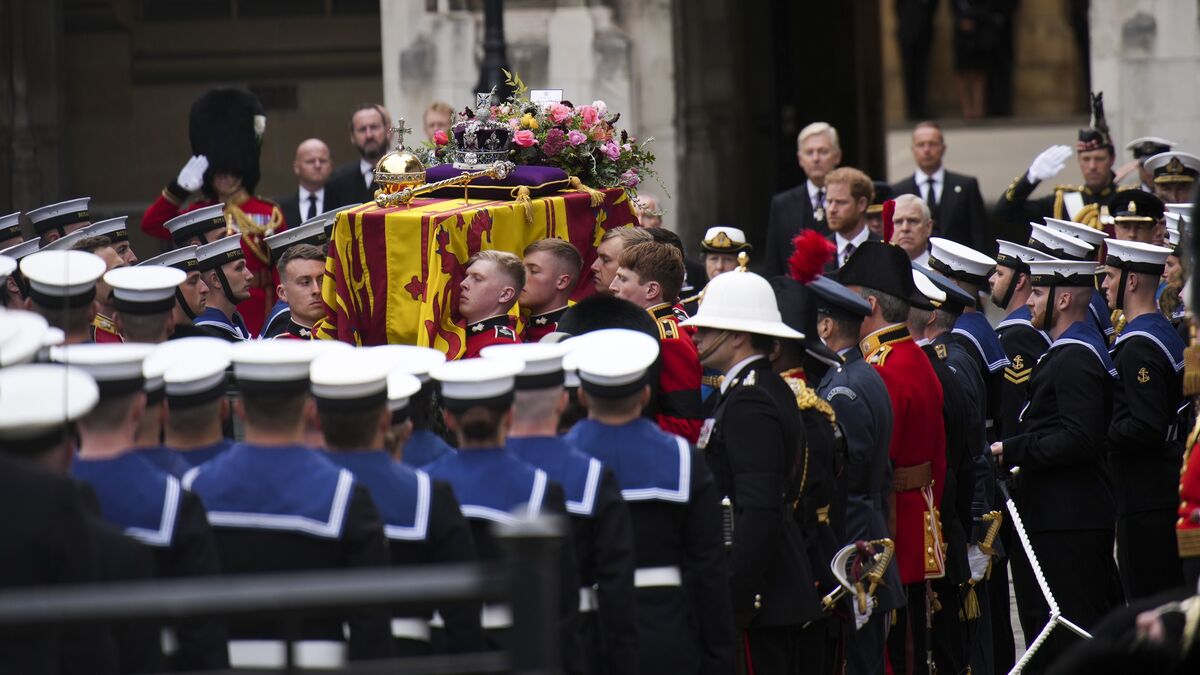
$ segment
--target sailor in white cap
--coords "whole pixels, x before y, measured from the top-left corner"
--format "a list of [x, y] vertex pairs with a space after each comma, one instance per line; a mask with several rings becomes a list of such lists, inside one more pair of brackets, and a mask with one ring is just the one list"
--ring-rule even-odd
[[[143, 569], [150, 567], [149, 550], [99, 521], [82, 486], [66, 476], [73, 452], [68, 426], [89, 412], [100, 399], [94, 381], [83, 371], [54, 364], [18, 365], [0, 371], [0, 528], [4, 533], [0, 554], [0, 575], [8, 586], [44, 587], [109, 581], [100, 573], [122, 547], [142, 556]], [[26, 672], [117, 672], [120, 667], [138, 668], [145, 672], [165, 669], [157, 630], [150, 632], [154, 641], [150, 646], [158, 658], [148, 661], [134, 653], [132, 642], [115, 643], [109, 627], [94, 625], [79, 629], [31, 630], [7, 636], [0, 642], [5, 667]], [[129, 559], [120, 559], [118, 568], [129, 578], [137, 576]], [[12, 317], [6, 314], [0, 326]]]
[[626, 329], [600, 329], [570, 340], [566, 367], [575, 369], [580, 381], [579, 398], [587, 409], [587, 419], [579, 421], [565, 437], [569, 443], [613, 468], [630, 512], [635, 538], [635, 572], [638, 663], [642, 672], [732, 672], [734, 653], [728, 577], [721, 531], [722, 518], [716, 486], [702, 454], [680, 437], [664, 432], [642, 413], [650, 399], [653, 369], [659, 354], [658, 339]]
[[[78, 455], [73, 460], [72, 475], [93, 487], [105, 519], [135, 539], [154, 549], [156, 575], [162, 577], [209, 576], [220, 572], [212, 531], [205, 516], [204, 506], [194, 494], [182, 489], [178, 479], [160, 470], [132, 450], [146, 407], [144, 360], [154, 349], [153, 345], [130, 343], [105, 345], [70, 345], [51, 349], [51, 359], [89, 372], [98, 385], [101, 402], [77, 423], [81, 441]], [[228, 667], [223, 621], [199, 620], [177, 625], [178, 651], [170, 656], [181, 668], [196, 669]]]
[[[276, 267], [281, 282], [275, 290], [278, 299], [268, 315], [262, 331], [263, 338], [273, 338], [287, 333], [290, 337], [300, 339], [311, 339], [311, 331], [314, 323], [324, 316], [324, 305], [321, 301], [321, 291], [328, 238], [325, 232], [323, 220], [305, 224], [265, 238], [265, 243], [270, 248], [271, 264]], [[288, 252], [301, 245], [307, 245], [311, 248], [301, 249], [300, 254]], [[289, 273], [289, 268], [294, 262], [296, 267], [304, 268]], [[293, 310], [291, 305], [294, 301], [299, 311]], [[288, 321], [295, 318], [295, 326]]]
[[[108, 238], [101, 236], [87, 236], [87, 227], [43, 247], [42, 251], [65, 250], [81, 251], [94, 254], [104, 260], [107, 272], [127, 265], [119, 255]], [[118, 343], [123, 341], [116, 323], [112, 289], [103, 277], [96, 282], [96, 295], [93, 303], [94, 315], [91, 328], [92, 341], [99, 343]]]
[[4, 283], [0, 285], [0, 306], [12, 309], [27, 309], [26, 303], [29, 293], [28, 283], [20, 272], [19, 263], [25, 257], [39, 250], [39, 238], [36, 238], [22, 242], [1, 250], [0, 254], [12, 259], [18, 263], [17, 269], [8, 276]]
[[87, 237], [87, 226], [74, 231], [49, 243], [43, 245], [39, 250], [46, 251], [58, 250], [62, 251], [71, 250], [88, 250], [76, 248], [76, 244]]
[[634, 536], [627, 507], [614, 474], [598, 460], [582, 452], [558, 435], [560, 416], [567, 404], [563, 359], [570, 350], [566, 343], [530, 343], [489, 346], [482, 351], [483, 358], [519, 358], [525, 368], [516, 378], [513, 420], [505, 447], [523, 461], [546, 472], [550, 479], [563, 486], [572, 529], [580, 583], [579, 592], [580, 629], [584, 663], [599, 665], [605, 672], [620, 673], [637, 671], [637, 636], [634, 611]]
[[225, 237], [228, 228], [223, 204], [216, 204], [191, 210], [166, 221], [164, 226], [176, 246], [197, 245], [202, 245], [214, 242]]
[[993, 304], [1005, 311], [1007, 315], [997, 324], [996, 332], [1009, 364], [1004, 369], [1000, 390], [1000, 430], [1013, 430], [1017, 427], [1019, 413], [1026, 400], [1029, 377], [1034, 365], [1051, 343], [1049, 336], [1043, 331], [1033, 327], [1027, 301], [1032, 291], [1029, 262], [1054, 259], [1049, 254], [1005, 240], [997, 240], [996, 268], [990, 279]]
[[127, 265], [136, 265], [139, 261], [129, 242], [127, 226], [127, 215], [94, 222], [85, 229], [87, 236], [103, 236], [109, 238], [115, 251]]
[[1180, 463], [1187, 430], [1187, 403], [1182, 390], [1185, 344], [1169, 320], [1158, 311], [1155, 296], [1170, 249], [1137, 242], [1110, 242], [1104, 287], [1111, 306], [1124, 311], [1127, 322], [1111, 353], [1121, 379], [1113, 401], [1111, 424], [1108, 429], [1108, 460], [1115, 489], [1117, 516], [1117, 559], [1127, 600], [1141, 599], [1184, 584], [1175, 531]]
[[1157, 298], [1160, 310], [1167, 316], [1180, 333], [1181, 337], [1190, 339], [1186, 318], [1186, 304], [1182, 294], [1186, 278], [1182, 263], [1183, 259], [1182, 236], [1180, 228], [1185, 225], [1190, 229], [1190, 219], [1185, 216], [1168, 213], [1166, 219], [1168, 225], [1166, 246], [1172, 250], [1167, 257], [1162, 281], [1159, 287]]
[[440, 422], [433, 419], [439, 408], [436, 404], [437, 386], [430, 376], [430, 370], [446, 361], [446, 355], [438, 350], [410, 345], [381, 345], [368, 348], [382, 359], [395, 364], [392, 371], [416, 376], [421, 384], [420, 389], [408, 398], [406, 407], [411, 428], [401, 447], [391, 447], [391, 453], [406, 464], [414, 468], [426, 465], [446, 454], [452, 454], [456, 451], [445, 439], [434, 430]]
[[[1057, 260], [1074, 261], [1093, 261], [1099, 253], [1098, 248], [1071, 234], [1038, 223], [1030, 222], [1031, 230], [1028, 246]], [[1115, 337], [1115, 331], [1112, 320], [1112, 315], [1102, 293], [1095, 287], [1089, 306], [1090, 316], [1109, 344]]]
[[212, 337], [189, 337], [164, 343], [156, 350], [155, 359], [163, 358], [167, 360], [162, 375], [168, 413], [163, 428], [163, 445], [190, 467], [198, 466], [228, 450], [233, 442], [225, 436], [224, 430], [231, 413], [227, 396], [227, 371], [231, 364], [229, 357], [229, 343]]
[[[311, 384], [329, 461], [352, 472], [371, 494], [383, 522], [392, 566], [465, 563], [479, 560], [470, 531], [451, 486], [418, 470], [395, 461], [382, 446], [396, 419], [406, 414], [406, 400], [418, 391], [421, 383], [415, 376], [395, 370], [394, 365], [369, 348], [331, 351], [314, 359], [310, 371]], [[460, 653], [478, 652], [484, 650], [480, 603], [441, 603], [436, 608], [446, 631], [437, 651]], [[429, 624], [435, 607], [406, 610], [392, 616], [391, 627], [398, 656], [427, 655], [434, 652]]]
[[44, 206], [28, 211], [26, 215], [32, 223], [37, 236], [41, 238], [41, 245], [44, 246], [72, 232], [90, 224], [89, 197], [82, 197]]
[[112, 289], [115, 312], [114, 320], [119, 333], [127, 342], [160, 343], [169, 339], [174, 330], [173, 311], [176, 305], [176, 290], [187, 278], [187, 274], [172, 267], [155, 265], [116, 268], [106, 273], [103, 278], [106, 284]]
[[251, 339], [251, 334], [237, 308], [238, 304], [250, 298], [250, 289], [253, 282], [253, 274], [247, 267], [240, 238], [234, 235], [196, 248], [198, 269], [209, 290], [204, 311], [192, 322], [203, 333], [232, 342], [237, 342]]
[[193, 322], [207, 307], [209, 288], [202, 278], [199, 269], [195, 245], [182, 247], [140, 262], [139, 267], [162, 266], [178, 269], [186, 274], [184, 281], [176, 287], [174, 295], [176, 302], [171, 311], [173, 327], [171, 339], [206, 336], [204, 332], [195, 327]]
[[[234, 409], [245, 425], [245, 440], [185, 474], [183, 484], [203, 499], [216, 535], [223, 571], [230, 574], [309, 569], [377, 567], [388, 564], [387, 545], [377, 511], [365, 486], [354, 480], [351, 472], [333, 465], [322, 453], [303, 444], [310, 405], [310, 366], [323, 347], [313, 342], [246, 341], [233, 344], [229, 354], [241, 392]], [[386, 612], [362, 611], [306, 620], [304, 637], [295, 650], [297, 666], [337, 668], [349, 660], [385, 657], [393, 653]], [[285, 639], [293, 636], [286, 620], [230, 623], [230, 665], [281, 668], [286, 663]], [[343, 622], [349, 625], [349, 638], [344, 637]]]
[[745, 233], [742, 229], [726, 226], [709, 227], [701, 244], [706, 273], [709, 280], [722, 273], [736, 269], [738, 265], [737, 256], [743, 251], [749, 253], [753, 251], [753, 247], [748, 243]]
[[1144, 169], [1152, 175], [1153, 193], [1165, 203], [1190, 203], [1194, 198], [1197, 179], [1200, 174], [1200, 157], [1190, 153], [1177, 151], [1168, 151], [1153, 156], [1145, 160]]
[[0, 216], [0, 250], [19, 244], [23, 241], [23, 232], [20, 219], [21, 212], [15, 212], [7, 215]]
[[94, 314], [93, 301], [96, 297], [97, 281], [106, 271], [105, 261], [96, 255], [80, 251], [48, 251], [31, 254], [21, 260], [19, 269], [27, 284], [33, 309], [47, 319], [50, 325], [64, 330], [67, 343], [92, 342], [91, 325]]
[[[777, 339], [804, 339], [803, 334], [783, 323], [771, 284], [743, 267], [710, 280], [698, 313], [681, 325], [696, 327], [695, 341], [702, 364], [724, 374], [714, 415], [704, 422], [697, 445], [704, 451], [720, 493], [731, 501], [734, 515], [733, 558], [751, 561], [752, 567], [734, 568], [731, 581], [733, 614], [738, 629], [746, 631], [746, 661], [762, 672], [793, 672], [801, 667], [785, 643], [805, 625], [815, 633], [825, 630], [825, 619], [818, 596], [834, 588], [818, 588], [816, 570], [829, 567], [824, 552], [815, 553], [810, 561], [780, 542], [804, 540], [798, 521], [807, 521], [807, 513], [794, 514], [793, 504], [802, 498], [794, 470], [797, 454], [807, 444], [798, 406], [790, 388], [772, 369], [769, 357]], [[821, 504], [805, 504], [805, 508], [817, 509]]]
[[[500, 549], [492, 530], [496, 523], [509, 523], [520, 517], [531, 517], [547, 514], [566, 516], [564, 488], [549, 479], [546, 473], [523, 462], [504, 448], [512, 421], [515, 379], [523, 371], [523, 362], [514, 358], [470, 358], [434, 366], [429, 375], [440, 384], [446, 424], [457, 437], [459, 452], [444, 456], [423, 468], [431, 477], [446, 481], [451, 485], [471, 528], [479, 558], [484, 561], [496, 559]], [[582, 670], [582, 653], [578, 642], [577, 623], [579, 578], [574, 556], [564, 554], [562, 561], [559, 625], [560, 653], [565, 671]], [[506, 649], [505, 630], [512, 627], [511, 609], [506, 605], [484, 605], [481, 623], [487, 635], [489, 648]]]
[[[1034, 326], [1047, 331], [1054, 341], [1031, 373], [1028, 402], [1015, 433], [992, 445], [991, 452], [1007, 468], [1020, 467], [1014, 493], [1029, 541], [1038, 559], [1044, 577], [1065, 617], [1088, 631], [1121, 600], [1113, 556], [1115, 509], [1104, 452], [1117, 371], [1110, 358], [1105, 340], [1088, 317], [1096, 270], [1094, 261], [1030, 261], [1032, 292], [1029, 302]], [[1032, 635], [1044, 626], [1049, 609], [1022, 547], [1015, 547], [1011, 567], [1022, 629]], [[1030, 667], [1045, 667], [1071, 643], [1069, 635], [1054, 630], [1031, 661]]]
[[49, 328], [45, 319], [36, 313], [23, 310], [8, 310], [0, 308], [0, 368], [33, 362], [39, 353], [44, 338]]
[[1147, 159], [1159, 154], [1168, 152], [1178, 144], [1173, 141], [1158, 137], [1147, 136], [1133, 139], [1125, 145], [1125, 149], [1131, 151], [1134, 161], [1117, 170], [1118, 176], [1117, 181], [1120, 181], [1122, 176], [1126, 174], [1130, 168], [1130, 164], [1136, 165], [1138, 175], [1140, 183], [1138, 187], [1142, 190], [1150, 193], [1154, 193], [1153, 178], [1153, 173], [1144, 166]]

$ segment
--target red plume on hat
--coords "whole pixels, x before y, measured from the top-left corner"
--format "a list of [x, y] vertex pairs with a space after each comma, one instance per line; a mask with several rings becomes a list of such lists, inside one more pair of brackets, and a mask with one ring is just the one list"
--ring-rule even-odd
[[789, 267], [791, 278], [803, 284], [807, 284], [823, 272], [825, 265], [833, 258], [835, 251], [835, 245], [815, 230], [807, 229], [792, 239], [794, 250], [789, 259]]
[[882, 204], [882, 219], [883, 227], [882, 238], [885, 243], [891, 243], [894, 230], [894, 223], [893, 218], [896, 204], [894, 200], [889, 199]]

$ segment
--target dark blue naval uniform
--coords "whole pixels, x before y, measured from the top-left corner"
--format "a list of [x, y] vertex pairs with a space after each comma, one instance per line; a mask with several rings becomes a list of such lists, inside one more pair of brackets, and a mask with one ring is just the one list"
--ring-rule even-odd
[[521, 460], [546, 472], [549, 478], [562, 486], [571, 523], [580, 580], [580, 624], [586, 672], [612, 674], [637, 672], [637, 641], [635, 614], [633, 531], [628, 508], [621, 496], [619, 485], [611, 470], [604, 468], [600, 461], [581, 452], [559, 437], [544, 436], [540, 437], [507, 438], [507, 448]]
[[232, 342], [237, 342], [251, 339], [251, 334], [240, 314], [235, 311], [232, 318], [228, 317], [221, 311], [213, 307], [208, 307], [193, 320], [193, 326], [206, 335]]
[[[425, 473], [396, 462], [382, 450], [350, 452], [330, 452], [325, 455], [334, 463], [352, 472], [357, 480], [367, 487], [380, 513], [389, 545], [391, 564], [395, 566], [474, 562], [477, 557], [471, 532], [449, 485], [441, 481], [434, 481]], [[397, 654], [402, 656], [419, 655], [445, 651], [462, 653], [483, 651], [484, 639], [480, 623], [480, 603], [471, 603], [446, 603], [420, 611], [401, 611], [393, 614], [392, 633], [397, 642]], [[445, 622], [445, 645], [431, 645], [429, 624], [435, 609]]]
[[979, 374], [985, 385], [985, 397], [982, 403], [986, 406], [984, 418], [989, 440], [997, 439], [999, 430], [996, 425], [1000, 414], [1000, 391], [1004, 368], [1011, 364], [1003, 349], [996, 333], [982, 312], [963, 312], [956, 321], [952, 333], [971, 356]]
[[[493, 525], [514, 522], [514, 512], [530, 517], [544, 514], [566, 516], [564, 492], [560, 485], [550, 480], [545, 472], [528, 465], [503, 448], [473, 448], [444, 456], [424, 468], [430, 476], [449, 483], [459, 501], [462, 513], [470, 524], [479, 560], [485, 562], [503, 559], [501, 543], [493, 533]], [[579, 578], [574, 556], [562, 555], [561, 626], [561, 653], [566, 673], [583, 673], [582, 656], [578, 638], [578, 598]], [[508, 606], [484, 606], [482, 621], [490, 648], [504, 650], [511, 618]], [[568, 552], [573, 545], [568, 531], [566, 541]]]
[[261, 334], [263, 338], [273, 338], [285, 332], [288, 328], [291, 317], [290, 308], [286, 302], [278, 300], [272, 308], [264, 322]]
[[132, 452], [143, 458], [160, 470], [176, 478], [181, 478], [192, 465], [185, 460], [176, 452], [164, 446], [155, 446], [139, 448]]
[[1185, 346], [1169, 319], [1155, 311], [1128, 320], [1111, 353], [1121, 381], [1115, 390], [1112, 420], [1108, 430], [1107, 453], [1115, 494], [1117, 518], [1117, 553], [1123, 586], [1128, 600], [1144, 598], [1183, 585], [1184, 579], [1175, 536], [1181, 466], [1186, 432], [1186, 413], [1190, 402], [1183, 397], [1182, 388]]
[[231, 439], [225, 438], [217, 442], [210, 445], [188, 450], [172, 449], [181, 459], [188, 463], [189, 467], [198, 466], [218, 456], [233, 447], [234, 443]]
[[[102, 517], [131, 537], [153, 549], [155, 575], [164, 578], [216, 575], [222, 572], [213, 532], [205, 515], [205, 508], [197, 496], [181, 488], [180, 480], [161, 471], [137, 454], [127, 453], [110, 459], [73, 459], [72, 471], [74, 476], [90, 485], [98, 501]], [[188, 670], [227, 667], [226, 634], [223, 622], [209, 619], [184, 622], [175, 626], [179, 649], [168, 655], [177, 669]]]
[[448, 454], [455, 454], [456, 450], [451, 446], [439, 435], [427, 429], [414, 429], [404, 447], [402, 455], [402, 463], [412, 467], [422, 467], [431, 463]]
[[[355, 481], [351, 472], [336, 466], [317, 451], [301, 446], [260, 446], [240, 442], [211, 461], [188, 471], [182, 482], [204, 500], [215, 532], [223, 569], [230, 574], [261, 573], [307, 570], [387, 566], [389, 560], [382, 522], [366, 487]], [[353, 659], [388, 657], [393, 651], [386, 611], [352, 611], [343, 616], [304, 617], [294, 629], [278, 619], [250, 618], [230, 622], [231, 656], [237, 666], [245, 640], [280, 640], [289, 635], [301, 641], [324, 641], [327, 651], [340, 652], [344, 645], [343, 621], [349, 625], [348, 658]]]
[[615, 473], [632, 518], [637, 569], [635, 575], [639, 660], [640, 673], [730, 673], [733, 668], [733, 630], [727, 569], [722, 538], [720, 505], [713, 477], [702, 455], [682, 438], [662, 431], [653, 421], [641, 417], [624, 425], [614, 426], [583, 419], [565, 436], [568, 442], [596, 458]]
[[1115, 330], [1111, 322], [1111, 313], [1106, 299], [1103, 293], [1098, 290], [1094, 290], [1089, 305], [1089, 312], [1099, 332], [1101, 332], [1105, 340], [1106, 344], [1110, 344], [1114, 341]]

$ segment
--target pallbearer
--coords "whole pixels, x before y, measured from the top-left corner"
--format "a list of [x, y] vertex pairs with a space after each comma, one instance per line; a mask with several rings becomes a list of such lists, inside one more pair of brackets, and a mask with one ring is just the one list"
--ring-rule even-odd
[[1127, 323], [1114, 345], [1112, 356], [1121, 380], [1115, 394], [1107, 441], [1108, 461], [1115, 490], [1117, 517], [1117, 551], [1123, 587], [1128, 600], [1143, 598], [1178, 586], [1184, 581], [1173, 535], [1176, 506], [1176, 491], [1185, 433], [1186, 402], [1182, 396], [1183, 352], [1185, 346], [1168, 319], [1156, 310], [1155, 295], [1170, 249], [1137, 242], [1113, 241], [1108, 243], [1107, 268], [1103, 286], [1112, 309], [1123, 311]]

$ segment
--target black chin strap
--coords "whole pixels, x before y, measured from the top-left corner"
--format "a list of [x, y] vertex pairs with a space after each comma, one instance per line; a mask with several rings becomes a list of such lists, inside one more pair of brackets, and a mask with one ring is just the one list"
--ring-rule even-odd
[[1048, 287], [1048, 293], [1045, 313], [1044, 314], [1043, 330], [1048, 332], [1051, 328], [1053, 324], [1053, 306], [1055, 302], [1055, 296], [1056, 286], [1052, 284]]
[[178, 287], [175, 288], [175, 296], [178, 305], [189, 319], [190, 320], [195, 320], [196, 316], [182, 293]]
[[1001, 299], [997, 303], [998, 307], [1003, 310], [1007, 311], [1008, 306], [1014, 294], [1015, 289], [1018, 284], [1021, 272], [1014, 270], [1014, 274], [1010, 281], [1010, 283]]
[[1123, 310], [1124, 297], [1130, 270], [1122, 269], [1114, 310]]
[[230, 285], [228, 279], [224, 273], [223, 266], [217, 266], [215, 270], [222, 286], [222, 291], [225, 297], [235, 308], [238, 302], [232, 295], [230, 291]]

